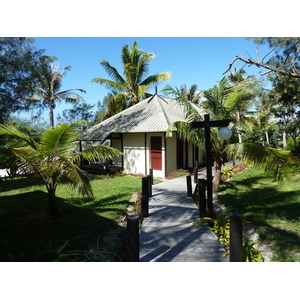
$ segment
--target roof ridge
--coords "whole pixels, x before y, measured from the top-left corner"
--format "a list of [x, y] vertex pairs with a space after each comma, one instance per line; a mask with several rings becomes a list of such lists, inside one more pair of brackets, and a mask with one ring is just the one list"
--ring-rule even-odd
[[[158, 102], [161, 109], [166, 120], [168, 127], [171, 123], [167, 114], [161, 102], [160, 101], [159, 99]], [[158, 98], [162, 99], [165, 103], [169, 104], [169, 103], [160, 97]]]

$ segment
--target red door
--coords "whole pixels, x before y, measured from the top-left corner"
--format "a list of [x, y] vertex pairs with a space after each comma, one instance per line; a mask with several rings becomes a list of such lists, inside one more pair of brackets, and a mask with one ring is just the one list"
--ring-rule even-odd
[[158, 136], [152, 136], [151, 139], [151, 165], [152, 169], [157, 170], [162, 170], [162, 137]]

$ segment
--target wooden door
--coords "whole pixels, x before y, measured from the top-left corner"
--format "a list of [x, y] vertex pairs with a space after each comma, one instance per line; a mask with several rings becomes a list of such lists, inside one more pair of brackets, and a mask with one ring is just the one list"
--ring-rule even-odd
[[162, 170], [162, 137], [158, 136], [152, 136], [151, 139], [151, 168], [155, 170]]

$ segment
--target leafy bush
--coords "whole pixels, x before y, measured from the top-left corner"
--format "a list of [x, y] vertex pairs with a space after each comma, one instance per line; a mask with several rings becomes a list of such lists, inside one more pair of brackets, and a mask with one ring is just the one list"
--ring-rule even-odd
[[[216, 235], [219, 240], [226, 251], [225, 255], [222, 257], [225, 257], [230, 254], [230, 219], [228, 214], [225, 211], [218, 214], [217, 213], [215, 218], [204, 217], [196, 219], [193, 223], [195, 223], [194, 228], [198, 226], [203, 223], [207, 222], [210, 226], [208, 228], [212, 230]], [[264, 261], [262, 252], [253, 247], [260, 242], [250, 240], [244, 237], [243, 242], [243, 246], [242, 251], [243, 259], [242, 257], [243, 262], [259, 262]]]
[[235, 166], [231, 167], [226, 167], [222, 168], [221, 173], [222, 178], [224, 181], [230, 178], [235, 175], [235, 174], [239, 169], [239, 167], [238, 166]]
[[210, 224], [209, 230], [210, 229], [217, 235], [218, 239], [226, 250], [229, 246], [229, 232], [230, 226], [229, 219], [229, 215], [226, 214], [226, 212], [222, 212], [218, 214], [216, 214], [216, 218], [203, 217], [198, 219], [194, 221], [195, 225], [193, 226], [195, 227], [199, 226], [202, 223], [208, 222], [209, 226]]

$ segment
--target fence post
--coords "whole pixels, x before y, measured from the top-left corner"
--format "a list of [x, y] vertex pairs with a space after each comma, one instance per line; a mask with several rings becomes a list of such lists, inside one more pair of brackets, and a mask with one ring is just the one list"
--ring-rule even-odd
[[191, 179], [191, 175], [187, 175], [186, 177], [187, 189], [187, 197], [192, 197], [192, 186]]
[[148, 189], [149, 197], [152, 197], [152, 185], [151, 181], [152, 183], [151, 176], [151, 175], [146, 176], [148, 177], [148, 186], [149, 184]]
[[149, 173], [151, 177], [151, 185], [153, 185], [153, 170], [151, 167], [149, 170]]
[[243, 244], [242, 246], [243, 232], [243, 222], [242, 215], [235, 214], [231, 214], [230, 217], [230, 262], [242, 262], [242, 250]]
[[206, 205], [206, 198], [205, 189], [206, 185], [205, 183], [205, 179], [198, 179], [198, 185], [199, 193], [198, 197], [199, 201], [199, 217], [205, 217], [207, 216]]
[[140, 249], [139, 242], [139, 217], [135, 215], [131, 216], [127, 216], [127, 228], [128, 238], [129, 254], [129, 258], [131, 262], [139, 262], [139, 253]]
[[142, 216], [144, 217], [148, 217], [149, 215], [149, 177], [143, 177], [142, 180]]
[[196, 185], [198, 178], [198, 169], [196, 166], [194, 169], [194, 182]]

